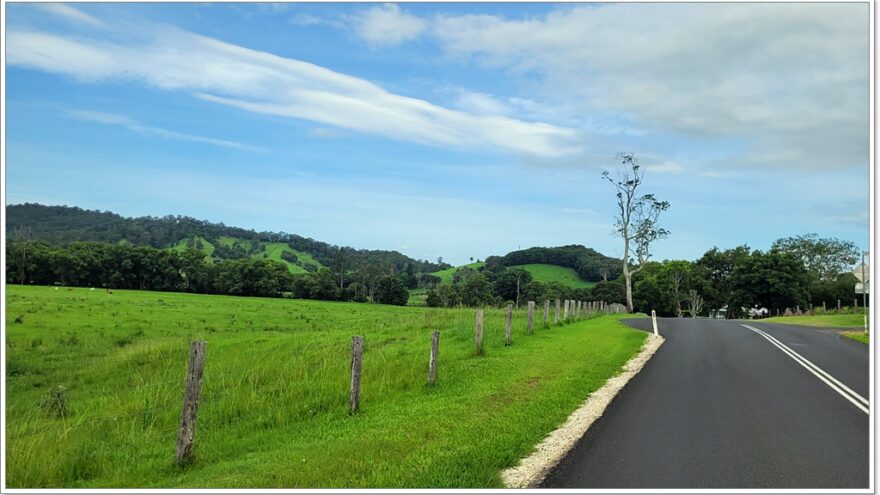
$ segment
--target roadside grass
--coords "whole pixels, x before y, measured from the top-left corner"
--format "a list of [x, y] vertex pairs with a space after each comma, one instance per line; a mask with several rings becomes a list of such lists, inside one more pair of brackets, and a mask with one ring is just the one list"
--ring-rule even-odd
[[593, 288], [598, 283], [582, 280], [574, 269], [556, 265], [546, 264], [524, 264], [520, 265], [511, 266], [511, 268], [521, 268], [529, 271], [532, 275], [534, 280], [544, 283], [555, 282], [574, 288]]
[[841, 328], [848, 328], [852, 327], [859, 328], [863, 328], [864, 324], [863, 314], [841, 314], [839, 315], [827, 315], [776, 317], [767, 318], [759, 321], [766, 322], [807, 326], [818, 327]]
[[[96, 291], [7, 285], [6, 394], [7, 485], [11, 487], [164, 487], [354, 487], [501, 487], [500, 470], [514, 465], [637, 352], [647, 335], [617, 322], [633, 315], [609, 315], [545, 329], [536, 324], [534, 335], [525, 335], [525, 311], [515, 314], [512, 347], [502, 345], [504, 310], [486, 309], [484, 355], [476, 357], [473, 347], [474, 310], [400, 307], [365, 304], [133, 291]], [[189, 342], [194, 339], [208, 340], [207, 357], [196, 436], [196, 462], [183, 468], [172, 465]], [[352, 417], [347, 414], [351, 335], [365, 335], [362, 410]], [[434, 388], [425, 385], [430, 333], [441, 330], [439, 378]], [[42, 395], [63, 384], [68, 413], [55, 416], [39, 408]]]
[[866, 345], [869, 345], [870, 341], [870, 334], [863, 331], [845, 331], [840, 333], [841, 335]]

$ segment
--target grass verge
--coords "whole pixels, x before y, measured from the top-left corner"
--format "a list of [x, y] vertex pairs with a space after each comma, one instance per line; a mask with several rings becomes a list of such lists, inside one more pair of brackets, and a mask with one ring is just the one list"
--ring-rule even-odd
[[840, 333], [846, 337], [866, 345], [869, 345], [870, 341], [870, 334], [866, 333], [863, 331], [845, 331]]
[[[504, 310], [486, 310], [484, 356], [473, 354], [474, 310], [396, 307], [377, 305], [131, 291], [99, 291], [7, 286], [7, 484], [11, 487], [383, 487], [501, 487], [500, 471], [514, 465], [639, 350], [647, 334], [626, 327], [617, 320], [631, 315], [609, 315], [525, 334], [525, 312], [515, 314], [512, 346], [503, 346]], [[189, 340], [208, 340], [207, 358], [196, 437], [196, 462], [183, 469], [172, 464]], [[347, 415], [350, 338], [354, 334], [366, 336], [361, 412]], [[430, 333], [441, 330], [438, 382], [433, 388], [425, 384]], [[59, 385], [64, 386], [64, 409], [45, 406]]]
[[759, 321], [765, 322], [808, 326], [817, 327], [840, 328], [863, 328], [864, 322], [863, 314], [842, 314], [840, 315], [827, 315], [776, 317], [767, 318]]

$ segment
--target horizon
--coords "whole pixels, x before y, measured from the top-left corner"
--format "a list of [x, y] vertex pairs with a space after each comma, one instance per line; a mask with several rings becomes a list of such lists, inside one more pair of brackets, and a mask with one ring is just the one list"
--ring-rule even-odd
[[[647, 170], [643, 191], [672, 203], [660, 222], [672, 235], [656, 244], [654, 259], [696, 259], [714, 246], [723, 249], [744, 245], [765, 251], [776, 239], [815, 232], [869, 247], [869, 85], [868, 6], [859, 4], [683, 5], [588, 4], [8, 4], [7, 31], [7, 206], [17, 203], [65, 204], [130, 217], [180, 215], [258, 231], [283, 231], [335, 245], [396, 251], [417, 259], [443, 260], [454, 265], [534, 246], [583, 245], [615, 258], [623, 251], [612, 233], [614, 191], [599, 175], [614, 164], [616, 151], [633, 151]], [[681, 27], [674, 35], [663, 30], [674, 19]], [[726, 63], [730, 53], [737, 53], [737, 64]]]

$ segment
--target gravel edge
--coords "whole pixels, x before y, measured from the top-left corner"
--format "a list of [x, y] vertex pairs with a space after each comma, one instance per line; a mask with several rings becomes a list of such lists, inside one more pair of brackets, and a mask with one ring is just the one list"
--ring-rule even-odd
[[505, 488], [535, 488], [544, 478], [564, 457], [587, 431], [594, 421], [601, 417], [608, 405], [632, 377], [637, 374], [664, 342], [663, 337], [649, 334], [640, 351], [625, 364], [619, 374], [608, 379], [604, 385], [590, 395], [577, 410], [575, 410], [561, 426], [552, 432], [536, 446], [534, 452], [529, 456], [521, 460], [517, 466], [502, 471], [501, 475]]

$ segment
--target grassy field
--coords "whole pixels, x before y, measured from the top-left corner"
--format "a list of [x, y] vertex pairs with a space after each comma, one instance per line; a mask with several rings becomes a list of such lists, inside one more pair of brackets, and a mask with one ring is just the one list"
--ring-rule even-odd
[[458, 267], [452, 267], [431, 273], [441, 279], [442, 283], [451, 284], [453, 280], [454, 275], [457, 270], [464, 267], [468, 267], [474, 269], [481, 267], [486, 263], [482, 262], [476, 262]]
[[583, 281], [573, 269], [556, 265], [544, 264], [525, 264], [513, 266], [512, 268], [522, 268], [532, 273], [533, 279], [543, 283], [552, 282], [556, 282], [570, 287], [579, 288], [590, 288], [596, 285], [596, 282]]
[[266, 258], [278, 261], [286, 264], [292, 273], [308, 273], [305, 269], [300, 266], [290, 263], [282, 258], [281, 255], [284, 252], [295, 254], [302, 263], [314, 265], [317, 269], [323, 266], [318, 262], [309, 254], [298, 251], [291, 248], [285, 243], [275, 243], [263, 242], [263, 246], [264, 252], [253, 255], [252, 257], [263, 257], [264, 253]]
[[[205, 253], [205, 255], [209, 257], [212, 256], [215, 248], [214, 245], [202, 237], [200, 236], [196, 236], [192, 239], [195, 244], [195, 241], [201, 241], [203, 245], [201, 251]], [[187, 243], [189, 239], [181, 239], [177, 244], [171, 248], [179, 252], [184, 252], [187, 248]]]
[[[288, 268], [291, 273], [298, 274], [307, 273], [307, 270], [298, 265], [289, 262], [281, 257], [281, 253], [288, 252], [297, 256], [302, 263], [313, 265], [316, 269], [321, 268], [323, 265], [313, 258], [311, 254], [292, 249], [288, 244], [284, 243], [260, 242], [262, 250], [255, 253], [251, 254], [250, 258], [257, 258], [270, 259], [284, 263]], [[232, 247], [237, 243], [250, 244], [250, 241], [234, 237], [226, 236], [222, 236], [218, 238], [218, 244], [228, 247]], [[202, 250], [210, 261], [215, 249], [214, 245], [205, 239], [199, 236], [195, 236], [193, 240], [201, 240], [203, 244]], [[186, 249], [188, 240], [184, 239], [177, 243], [172, 249], [182, 252]]]
[[[590, 282], [582, 280], [573, 269], [555, 265], [545, 264], [526, 264], [522, 265], [516, 265], [511, 268], [521, 268], [530, 272], [535, 280], [542, 282], [557, 282], [570, 287], [579, 288], [590, 288], [596, 285], [596, 282]], [[452, 283], [453, 277], [455, 272], [462, 267], [453, 267], [433, 273], [433, 275], [440, 277], [442, 282], [448, 284]], [[483, 266], [484, 262], [476, 262], [464, 266], [472, 268], [477, 268]]]
[[[486, 310], [485, 355], [477, 356], [473, 348], [474, 311], [291, 300], [131, 291], [96, 291], [43, 287], [7, 286], [7, 440], [7, 485], [15, 487], [500, 487], [499, 470], [512, 466], [636, 352], [646, 335], [621, 325], [616, 314], [525, 334], [525, 314], [516, 313], [512, 347], [502, 345], [504, 311]], [[186, 467], [174, 467], [173, 452], [180, 412], [188, 346], [193, 338], [209, 342], [196, 437], [196, 462]], [[347, 414], [351, 335], [365, 335], [362, 410], [352, 417]], [[433, 388], [425, 384], [430, 332], [441, 330], [439, 380]], [[41, 396], [63, 384], [68, 413], [56, 417]]]
[[864, 324], [864, 319], [862, 314], [842, 314], [840, 315], [825, 315], [778, 317], [767, 318], [760, 321], [768, 322], [818, 327], [841, 328], [863, 328]]

